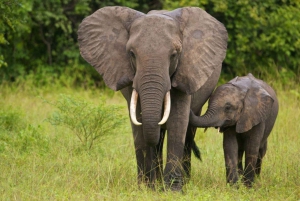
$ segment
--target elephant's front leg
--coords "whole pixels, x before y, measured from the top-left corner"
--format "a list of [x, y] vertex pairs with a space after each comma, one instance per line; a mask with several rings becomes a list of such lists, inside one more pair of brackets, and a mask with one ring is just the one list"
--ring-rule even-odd
[[138, 183], [139, 185], [143, 183], [147, 184], [149, 187], [153, 186], [154, 182], [153, 174], [151, 174], [151, 170], [152, 162], [154, 155], [154, 148], [147, 145], [146, 145], [143, 137], [142, 128], [143, 127], [139, 126], [132, 125], [132, 128], [134, 140], [135, 149], [137, 165], [138, 177]]
[[160, 139], [158, 145], [155, 146], [155, 154], [154, 167], [156, 178], [159, 182], [162, 182], [163, 176], [163, 147], [165, 135], [165, 129], [161, 129], [160, 135]]
[[238, 181], [238, 142], [236, 136], [237, 135], [234, 128], [230, 128], [224, 132], [223, 137], [223, 146], [225, 162], [226, 174], [226, 179], [227, 183], [234, 184]]
[[161, 180], [162, 170], [163, 161], [162, 160], [162, 153], [165, 130], [161, 130], [159, 143], [155, 146], [150, 146], [146, 144], [144, 139], [142, 130], [142, 126], [138, 126], [132, 125], [132, 127], [134, 139], [136, 158], [138, 171], [138, 183], [140, 184], [144, 183], [145, 184], [149, 187], [153, 189], [155, 188], [155, 184], [154, 186], [156, 179]]
[[174, 89], [171, 92], [171, 110], [167, 125], [168, 136], [167, 141], [167, 159], [166, 166], [164, 172], [164, 179], [167, 186], [171, 188], [171, 190], [180, 191], [183, 185], [183, 169], [182, 165], [184, 148], [186, 133], [188, 125], [189, 115], [190, 110], [191, 96]]

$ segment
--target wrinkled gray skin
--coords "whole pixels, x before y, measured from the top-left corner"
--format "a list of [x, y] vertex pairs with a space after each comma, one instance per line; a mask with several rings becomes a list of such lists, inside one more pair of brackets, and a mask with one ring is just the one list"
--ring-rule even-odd
[[[156, 11], [146, 14], [124, 7], [103, 7], [83, 20], [79, 27], [78, 38], [81, 55], [88, 62], [101, 74], [107, 86], [114, 90], [120, 90], [127, 101], [129, 107], [133, 88], [137, 91], [139, 95], [136, 112], [138, 121], [143, 124], [139, 127], [132, 123], [132, 127], [138, 171], [138, 182], [153, 186], [154, 182], [162, 176], [167, 186], [174, 190], [181, 190], [183, 183], [183, 174], [190, 175], [191, 149], [196, 147], [193, 141], [196, 127], [188, 127], [190, 108], [195, 114], [199, 114], [202, 107], [212, 92], [219, 78], [222, 62], [226, 55], [227, 41], [227, 32], [223, 25], [204, 11], [198, 8], [182, 8], [171, 11]], [[159, 127], [158, 122], [162, 119], [164, 95], [169, 91], [171, 95], [171, 109], [169, 117], [166, 123]], [[166, 130], [168, 131], [167, 152], [167, 159], [164, 171], [162, 169], [162, 152], [164, 136]]]
[[[227, 182], [232, 184], [237, 182], [239, 174], [243, 176], [243, 180], [246, 185], [250, 187], [254, 181], [255, 173], [258, 177], [261, 171], [262, 160], [267, 150], [267, 139], [272, 129], [276, 119], [278, 111], [278, 103], [275, 92], [271, 87], [261, 80], [255, 78], [251, 73], [243, 77], [237, 77], [229, 82], [218, 87], [210, 97], [208, 109], [204, 115], [199, 117], [194, 115], [191, 111], [190, 118], [190, 124], [199, 127], [218, 127], [223, 134], [223, 145], [225, 161]], [[243, 170], [242, 157], [245, 152], [245, 167]]]

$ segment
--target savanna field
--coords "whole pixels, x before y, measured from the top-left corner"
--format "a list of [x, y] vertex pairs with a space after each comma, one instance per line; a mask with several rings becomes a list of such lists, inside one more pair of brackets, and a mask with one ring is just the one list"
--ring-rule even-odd
[[[125, 101], [119, 92], [115, 93], [107, 89], [90, 89], [60, 86], [55, 84], [37, 87], [28, 81], [21, 84], [2, 84], [0, 88], [0, 165], [1, 169], [0, 178], [0, 200], [300, 200], [300, 194], [300, 150], [299, 143], [300, 122], [299, 86], [295, 85], [286, 88], [271, 82], [277, 93], [280, 105], [279, 114], [273, 130], [269, 138], [268, 150], [263, 162], [263, 167], [261, 177], [257, 178], [253, 188], [248, 189], [241, 185], [238, 189], [225, 185], [225, 172], [222, 145], [222, 135], [212, 128], [205, 133], [202, 128], [197, 130], [196, 141], [202, 152], [202, 163], [193, 156], [192, 161], [192, 175], [190, 180], [184, 187], [184, 193], [153, 191], [143, 187], [138, 188], [136, 177], [136, 167], [133, 140]], [[82, 118], [82, 115], [100, 115], [93, 113], [80, 113], [84, 109], [89, 112], [96, 110], [108, 115], [115, 124], [103, 123], [106, 127], [95, 127], [92, 118]], [[94, 139], [87, 137], [88, 133], [80, 129], [80, 123], [83, 119], [88, 121], [86, 128], [99, 133]], [[110, 132], [111, 127], [116, 128]], [[65, 111], [66, 107], [71, 112]]]
[[[171, 201], [183, 200], [224, 201], [300, 201], [300, 45], [300, 0], [266, 0], [262, 1], [244, 0], [190, 0], [119, 0], [115, 1], [105, 0], [49, 0], [45, 1], [31, 0], [0, 0], [0, 201], [86, 200]], [[78, 28], [84, 18], [101, 8], [107, 6], [124, 6], [147, 14], [151, 10], [173, 10], [183, 7], [197, 7], [204, 10], [224, 25], [228, 34], [226, 57], [222, 64], [222, 71], [218, 85], [225, 83], [237, 76], [244, 76], [251, 72], [256, 78], [264, 80], [276, 90], [279, 103], [279, 113], [274, 127], [268, 140], [268, 150], [263, 160], [261, 176], [255, 179], [254, 188], [247, 188], [239, 183], [235, 188], [226, 184], [225, 175], [225, 166], [222, 143], [222, 134], [213, 128], [197, 130], [195, 140], [201, 151], [202, 162], [192, 155], [192, 166], [191, 179], [183, 186], [183, 192], [162, 191], [164, 184], [157, 183], [155, 192], [144, 186], [137, 186], [137, 169], [134, 145], [126, 102], [120, 92], [115, 92], [105, 86], [104, 79], [81, 57], [78, 40]], [[111, 54], [107, 56], [118, 65], [124, 60], [115, 60]], [[111, 24], [104, 18], [105, 23], [93, 23], [110, 25], [105, 30], [109, 30]], [[126, 24], [127, 29], [132, 21], [131, 17]], [[166, 142], [163, 149], [166, 158]], [[95, 38], [105, 38], [95, 34]], [[103, 48], [106, 54], [110, 49]], [[122, 49], [118, 44], [112, 46]], [[157, 41], [155, 37], [150, 43]], [[133, 60], [131, 49], [129, 53]], [[206, 111], [206, 104], [202, 112]]]

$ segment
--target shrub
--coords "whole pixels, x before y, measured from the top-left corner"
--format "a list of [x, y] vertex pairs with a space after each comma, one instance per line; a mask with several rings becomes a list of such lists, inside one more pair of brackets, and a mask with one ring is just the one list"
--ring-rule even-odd
[[18, 110], [20, 109], [15, 109], [11, 107], [4, 107], [0, 109], [0, 154], [6, 150], [10, 150], [5, 153], [15, 152], [24, 153], [28, 153], [35, 149], [41, 154], [46, 153], [49, 147], [48, 139], [43, 135], [41, 131], [42, 127], [40, 126], [35, 126], [27, 122], [23, 113]]
[[23, 119], [24, 115], [22, 113], [15, 110], [11, 107], [7, 107], [9, 108], [1, 108], [0, 111], [0, 130], [5, 131], [3, 130], [12, 131], [16, 131], [20, 129], [24, 129], [26, 126], [26, 125]]
[[121, 107], [113, 105], [106, 105], [103, 98], [101, 99], [100, 104], [96, 106], [81, 99], [65, 95], [61, 95], [59, 100], [53, 103], [47, 102], [52, 105], [58, 110], [51, 115], [51, 116], [47, 118], [47, 121], [56, 126], [63, 126], [71, 130], [78, 138], [84, 147], [90, 150], [97, 140], [102, 138], [107, 135], [112, 134], [116, 128], [122, 125], [124, 118], [120, 115], [120, 111]]

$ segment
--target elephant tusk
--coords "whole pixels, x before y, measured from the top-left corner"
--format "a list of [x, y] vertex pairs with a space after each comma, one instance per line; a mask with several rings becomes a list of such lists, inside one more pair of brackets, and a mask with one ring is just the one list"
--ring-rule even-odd
[[170, 91], [168, 91], [165, 96], [164, 103], [164, 114], [162, 120], [157, 124], [159, 125], [163, 125], [168, 119], [170, 112], [171, 104]]
[[133, 89], [132, 94], [131, 100], [130, 103], [130, 115], [132, 123], [136, 125], [142, 125], [142, 123], [138, 122], [136, 118], [136, 111], [138, 96], [138, 94], [135, 89]]
[[220, 132], [220, 127], [218, 127], [218, 135]]

